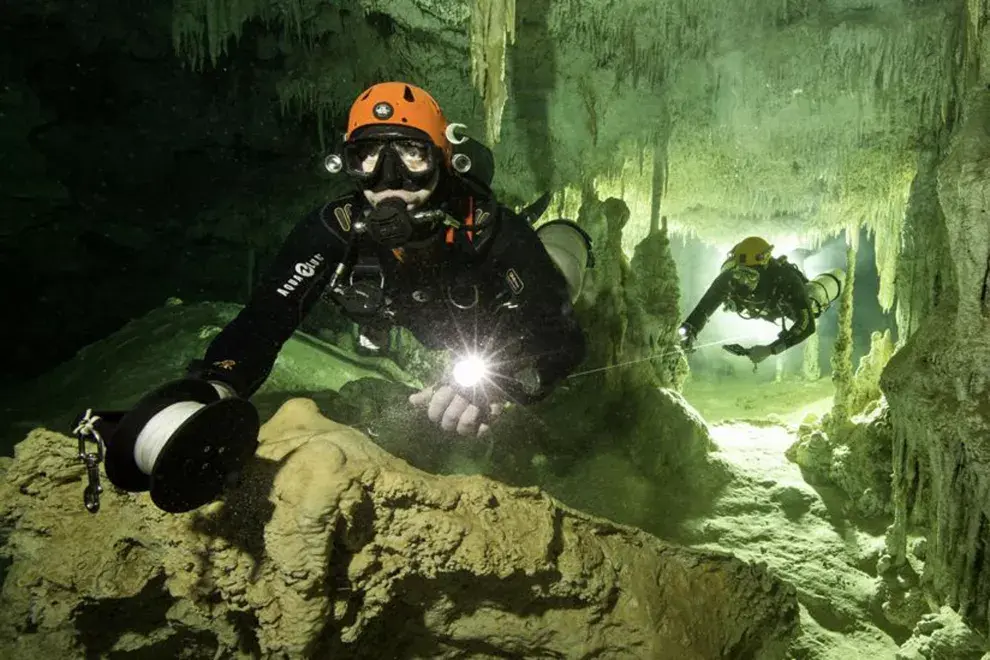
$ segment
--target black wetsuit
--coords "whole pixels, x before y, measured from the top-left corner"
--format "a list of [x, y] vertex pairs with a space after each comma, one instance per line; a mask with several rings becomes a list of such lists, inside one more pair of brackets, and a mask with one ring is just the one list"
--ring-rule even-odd
[[[247, 306], [210, 344], [204, 358], [190, 366], [192, 376], [228, 383], [242, 398], [252, 395], [268, 377], [279, 351], [321, 297], [337, 305], [352, 320], [367, 327], [405, 326], [425, 347], [462, 353], [476, 345], [496, 351], [497, 372], [511, 373], [526, 366], [534, 366], [540, 377], [540, 390], [528, 392], [508, 381], [497, 381], [511, 399], [525, 404], [542, 398], [584, 359], [585, 341], [570, 304], [566, 282], [549, 257], [529, 223], [492, 199], [449, 198], [444, 207], [451, 218], [461, 218], [462, 229], [452, 233], [452, 244], [441, 235], [419, 254], [392, 253], [362, 236], [356, 239], [351, 259], [354, 278], [345, 275], [330, 292], [329, 285], [336, 267], [345, 257], [353, 226], [369, 206], [360, 193], [328, 203], [312, 212], [293, 229]], [[359, 304], [378, 294], [381, 303]], [[462, 230], [470, 216], [475, 231]]]
[[[733, 271], [725, 271], [717, 277], [685, 321], [695, 335], [699, 334], [713, 313], [723, 304], [745, 318], [758, 318], [782, 324], [783, 330], [770, 346], [773, 353], [777, 354], [802, 342], [815, 332], [815, 315], [806, 290], [807, 280], [797, 267], [784, 260], [773, 259], [761, 270], [758, 284], [751, 294], [741, 291], [734, 282]], [[784, 326], [784, 319], [792, 321], [790, 327]]]

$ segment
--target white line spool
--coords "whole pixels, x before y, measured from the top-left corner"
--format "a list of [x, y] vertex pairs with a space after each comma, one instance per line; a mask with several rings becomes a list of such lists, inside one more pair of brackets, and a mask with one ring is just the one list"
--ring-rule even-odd
[[162, 410], [151, 418], [138, 435], [134, 448], [134, 458], [137, 466], [145, 475], [150, 475], [161, 452], [176, 430], [190, 418], [206, 406], [198, 402], [182, 401], [171, 405]]

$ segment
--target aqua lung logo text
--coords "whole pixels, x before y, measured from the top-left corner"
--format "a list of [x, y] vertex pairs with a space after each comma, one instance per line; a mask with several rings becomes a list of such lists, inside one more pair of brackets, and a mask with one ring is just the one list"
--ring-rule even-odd
[[277, 289], [278, 294], [284, 297], [288, 297], [294, 291], [307, 279], [312, 278], [316, 273], [317, 268], [325, 261], [324, 257], [318, 253], [308, 260], [294, 265], [294, 273], [282, 286]]

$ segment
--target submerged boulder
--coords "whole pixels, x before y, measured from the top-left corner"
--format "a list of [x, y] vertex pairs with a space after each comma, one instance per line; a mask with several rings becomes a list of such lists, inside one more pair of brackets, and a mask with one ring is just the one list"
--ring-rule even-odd
[[764, 569], [723, 554], [671, 546], [646, 533], [568, 509], [538, 489], [509, 487], [479, 476], [431, 476], [388, 454], [358, 431], [323, 418], [309, 399], [292, 399], [263, 428], [257, 458], [227, 499], [187, 514], [167, 515], [154, 507], [146, 494], [125, 494], [108, 487], [101, 513], [92, 516], [81, 507], [83, 469], [73, 461], [73, 440], [39, 428], [18, 445], [0, 484], [0, 517], [9, 563], [0, 600], [0, 656], [13, 659], [92, 656], [218, 658], [573, 657], [713, 659], [782, 657], [797, 627], [798, 609], [794, 590]]

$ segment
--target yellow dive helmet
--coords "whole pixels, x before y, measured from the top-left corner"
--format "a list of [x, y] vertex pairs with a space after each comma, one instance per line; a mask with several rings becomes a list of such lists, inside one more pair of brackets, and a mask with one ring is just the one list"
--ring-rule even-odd
[[764, 239], [756, 236], [746, 238], [734, 246], [729, 252], [726, 259], [721, 268], [721, 272], [733, 271], [732, 279], [739, 288], [748, 293], [754, 291], [760, 279], [759, 270], [765, 267], [769, 261], [773, 246]]
[[769, 262], [773, 246], [764, 239], [759, 237], [751, 236], [736, 244], [729, 252], [726, 260], [721, 267], [723, 271], [740, 266], [754, 268], [764, 267]]

